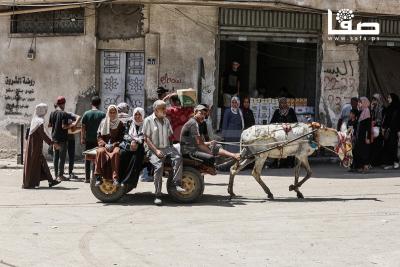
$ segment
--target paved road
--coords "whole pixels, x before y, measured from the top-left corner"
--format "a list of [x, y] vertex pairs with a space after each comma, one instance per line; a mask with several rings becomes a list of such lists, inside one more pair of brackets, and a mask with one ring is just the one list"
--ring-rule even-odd
[[35, 190], [20, 190], [22, 175], [21, 170], [0, 170], [0, 267], [5, 266], [364, 266], [400, 266], [400, 183], [399, 172], [376, 171], [368, 175], [355, 175], [333, 165], [314, 165], [314, 178], [307, 182], [302, 191], [307, 199], [297, 200], [294, 193], [287, 190], [292, 181], [292, 170], [265, 170], [264, 179], [277, 199], [270, 202], [248, 171], [237, 177], [234, 191], [241, 196], [229, 202], [226, 191], [227, 175], [207, 176], [205, 195], [201, 202], [193, 205], [177, 205], [168, 200], [163, 207], [153, 207], [152, 184], [142, 183], [134, 194], [129, 194], [120, 203], [109, 205], [99, 203], [91, 194], [87, 184], [79, 182], [65, 182], [53, 190], [45, 187]]

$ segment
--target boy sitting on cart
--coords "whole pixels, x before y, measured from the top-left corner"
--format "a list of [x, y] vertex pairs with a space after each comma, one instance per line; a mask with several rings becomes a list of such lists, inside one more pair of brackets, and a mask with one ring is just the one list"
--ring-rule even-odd
[[214, 141], [209, 142], [205, 142], [199, 131], [199, 125], [204, 121], [207, 114], [207, 108], [203, 105], [197, 105], [194, 110], [194, 116], [186, 122], [182, 129], [181, 134], [181, 152], [184, 157], [187, 156], [190, 158], [197, 159], [201, 161], [205, 164], [209, 166], [214, 166], [215, 162], [215, 157], [218, 155], [222, 156], [229, 157], [235, 160], [240, 160], [240, 153], [232, 153], [228, 151], [223, 149], [222, 146]]

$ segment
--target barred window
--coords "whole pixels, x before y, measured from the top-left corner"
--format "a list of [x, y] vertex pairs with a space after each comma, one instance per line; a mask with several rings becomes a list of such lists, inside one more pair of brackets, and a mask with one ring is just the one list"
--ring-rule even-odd
[[77, 8], [75, 9], [71, 9], [52, 11], [34, 13], [24, 14], [20, 14], [11, 16], [11, 26], [10, 33], [37, 34], [80, 34], [84, 33], [84, 8]]

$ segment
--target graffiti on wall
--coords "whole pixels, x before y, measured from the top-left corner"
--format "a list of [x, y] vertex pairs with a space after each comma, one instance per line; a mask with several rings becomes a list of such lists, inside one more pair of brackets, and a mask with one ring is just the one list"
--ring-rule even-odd
[[171, 85], [173, 86], [182, 85], [183, 83], [183, 79], [172, 75], [167, 73], [165, 73], [165, 74], [161, 76], [159, 80], [160, 80], [160, 85], [165, 86]]
[[358, 61], [352, 60], [358, 56], [355, 47], [354, 50], [348, 49], [344, 52], [331, 51], [324, 54], [324, 62], [322, 62], [321, 85], [320, 116], [323, 122], [330, 126], [335, 126], [339, 118], [343, 105], [350, 102], [350, 98], [358, 95], [359, 79], [359, 66]]
[[16, 76], [12, 77], [6, 76], [4, 80], [4, 85], [3, 92], [5, 103], [4, 115], [12, 116], [17, 116], [30, 117], [31, 115], [29, 111], [32, 104], [35, 100], [34, 93], [35, 95], [35, 80], [29, 77], [25, 76]]

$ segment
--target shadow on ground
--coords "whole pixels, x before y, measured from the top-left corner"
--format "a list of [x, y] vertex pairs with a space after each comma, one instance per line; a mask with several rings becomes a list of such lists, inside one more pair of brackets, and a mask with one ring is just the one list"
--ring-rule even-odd
[[[208, 206], [229, 207], [233, 207], [241, 205], [246, 205], [254, 203], [263, 203], [267, 202], [271, 204], [275, 203], [288, 202], [314, 203], [317, 202], [336, 202], [359, 201], [382, 201], [374, 197], [361, 197], [349, 196], [343, 197], [339, 196], [331, 197], [332, 196], [324, 197], [314, 196], [303, 199], [292, 198], [276, 198], [273, 200], [269, 200], [266, 198], [250, 198], [239, 196], [230, 199], [228, 195], [215, 195], [205, 194], [198, 202], [185, 204], [173, 202], [168, 195], [163, 195], [163, 206], [176, 207]], [[105, 206], [113, 205], [124, 206], [132, 206], [153, 205], [154, 195], [152, 192], [142, 192], [144, 193], [126, 194], [118, 203], [104, 203]]]
[[[348, 169], [340, 166], [336, 164], [323, 164], [314, 164], [310, 166], [313, 172], [311, 178], [338, 179], [367, 179], [390, 178], [400, 178], [400, 169], [394, 170], [384, 170], [378, 167], [372, 169], [367, 173], [360, 173], [348, 172]], [[262, 176], [264, 177], [273, 176], [294, 177], [294, 168], [287, 168], [273, 169], [269, 168], [267, 169], [263, 169]], [[239, 175], [247, 175], [251, 176], [251, 170], [246, 170], [240, 171]], [[306, 171], [302, 170], [300, 177], [304, 177]], [[229, 172], [221, 172], [220, 174], [229, 176]]]

